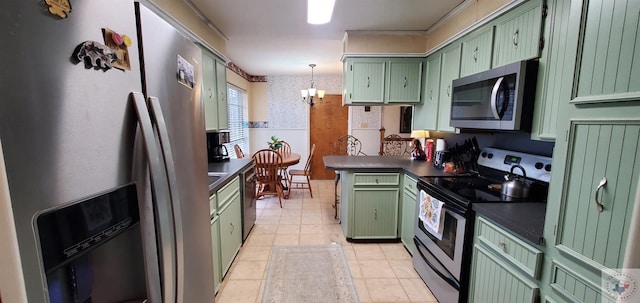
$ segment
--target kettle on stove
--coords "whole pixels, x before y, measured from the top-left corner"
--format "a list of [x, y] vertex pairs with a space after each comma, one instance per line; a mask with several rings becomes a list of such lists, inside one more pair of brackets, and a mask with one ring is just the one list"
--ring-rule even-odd
[[[505, 176], [506, 181], [502, 185], [502, 195], [509, 199], [507, 200], [517, 199], [528, 198], [529, 194], [530, 185], [526, 181], [526, 174], [525, 170], [522, 166], [518, 165], [512, 165], [511, 169], [509, 174]], [[523, 177], [514, 174], [514, 168], [518, 168], [522, 171]]]

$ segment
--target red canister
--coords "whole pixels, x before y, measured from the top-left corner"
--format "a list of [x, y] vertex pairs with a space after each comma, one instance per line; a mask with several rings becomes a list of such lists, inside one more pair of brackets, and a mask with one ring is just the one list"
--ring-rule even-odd
[[428, 162], [432, 162], [434, 150], [434, 141], [431, 139], [427, 139], [426, 142], [426, 150], [425, 148], [426, 156], [426, 161]]

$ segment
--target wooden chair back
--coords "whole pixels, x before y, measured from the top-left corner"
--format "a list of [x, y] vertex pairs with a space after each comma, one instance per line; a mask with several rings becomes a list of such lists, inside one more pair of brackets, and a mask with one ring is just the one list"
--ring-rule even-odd
[[362, 153], [361, 148], [362, 150], [362, 144], [360, 140], [353, 136], [349, 135], [345, 135], [337, 139], [337, 140], [334, 144], [334, 149], [331, 155], [338, 155], [361, 156], [366, 156], [366, 154]]
[[285, 156], [291, 153], [291, 148], [290, 144], [284, 141], [281, 141], [282, 145], [277, 151], [282, 155]]
[[234, 146], [234, 150], [237, 158], [244, 158], [245, 156], [245, 155], [241, 148], [238, 144], [235, 144]]
[[315, 144], [312, 144], [311, 150], [310, 151], [309, 156], [305, 165], [305, 166], [304, 170], [307, 175], [310, 175], [311, 171], [311, 162], [315, 152]]
[[282, 166], [282, 159], [281, 155], [277, 152], [273, 150], [269, 149], [263, 149], [256, 152], [252, 157], [254, 161], [256, 168], [256, 176], [257, 182], [265, 184], [270, 184], [275, 186], [280, 180], [280, 176], [279, 171]]
[[407, 150], [405, 139], [400, 136], [396, 134], [392, 134], [385, 137], [382, 143], [383, 145], [383, 151], [382, 155], [387, 156], [400, 156], [406, 154]]

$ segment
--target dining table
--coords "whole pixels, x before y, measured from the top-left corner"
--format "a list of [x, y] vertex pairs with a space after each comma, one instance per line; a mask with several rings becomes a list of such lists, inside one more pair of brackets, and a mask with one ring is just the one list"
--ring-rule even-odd
[[288, 167], [298, 164], [300, 162], [301, 156], [300, 154], [291, 152], [281, 154], [282, 160], [282, 171], [284, 182], [284, 198], [287, 199], [289, 198], [290, 190], [289, 178], [288, 173]]

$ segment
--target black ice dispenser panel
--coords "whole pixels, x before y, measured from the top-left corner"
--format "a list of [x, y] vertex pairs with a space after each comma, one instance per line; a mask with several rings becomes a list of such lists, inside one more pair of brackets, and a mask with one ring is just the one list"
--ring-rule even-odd
[[44, 269], [47, 279], [47, 288], [50, 302], [118, 302], [146, 297], [146, 290], [144, 270], [144, 263], [139, 222], [140, 221], [136, 188], [133, 183], [67, 206], [40, 214], [36, 219], [36, 226], [40, 242]]

